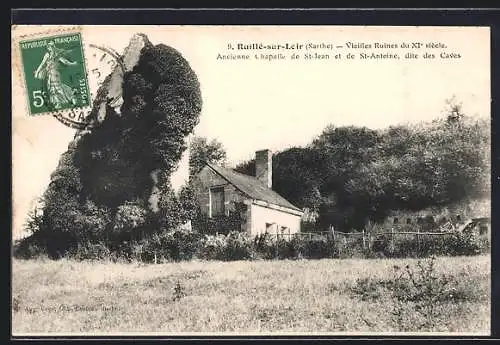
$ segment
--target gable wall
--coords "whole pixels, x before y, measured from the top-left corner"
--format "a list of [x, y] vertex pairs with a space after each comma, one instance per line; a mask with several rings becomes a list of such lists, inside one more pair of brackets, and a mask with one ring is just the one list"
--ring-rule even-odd
[[243, 202], [247, 199], [245, 195], [238, 190], [231, 184], [210, 169], [209, 167], [205, 166], [199, 174], [198, 174], [193, 182], [194, 189], [197, 200], [203, 214], [208, 215], [209, 213], [209, 205], [210, 201], [209, 196], [209, 191], [211, 187], [222, 186], [224, 187], [225, 204], [226, 215], [230, 211], [234, 211], [234, 202]]

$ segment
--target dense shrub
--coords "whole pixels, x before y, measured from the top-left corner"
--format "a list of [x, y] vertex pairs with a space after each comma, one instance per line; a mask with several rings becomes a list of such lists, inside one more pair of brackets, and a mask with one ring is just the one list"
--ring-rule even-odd
[[304, 253], [301, 253], [303, 257], [308, 258], [314, 259], [325, 258], [329, 258], [333, 257], [336, 252], [335, 247], [331, 244], [333, 244], [328, 238], [321, 238], [305, 239]]
[[132, 261], [141, 261], [142, 245], [136, 241], [129, 241], [125, 240], [120, 242], [114, 241], [108, 244], [108, 248], [110, 249], [111, 255], [110, 260], [115, 261], [131, 262]]
[[276, 238], [268, 233], [264, 233], [258, 235], [254, 237], [253, 245], [260, 258], [267, 259], [272, 259], [277, 257]]
[[245, 233], [233, 231], [226, 235], [222, 234], [214, 235], [205, 235], [200, 242], [201, 242], [198, 248], [197, 257], [201, 259], [210, 260], [220, 260], [224, 261], [237, 260], [246, 260], [255, 258], [255, 252], [253, 244], [250, 238]]
[[204, 235], [200, 242], [196, 256], [201, 259], [208, 260], [221, 260], [224, 254], [224, 250], [226, 242], [226, 236], [221, 234], [217, 235]]
[[24, 259], [34, 259], [47, 256], [47, 244], [45, 239], [37, 232], [21, 240], [18, 240], [13, 243], [12, 252], [13, 256], [17, 258]]
[[205, 259], [230, 260], [257, 259], [281, 259], [320, 258], [335, 257], [335, 249], [333, 243], [330, 239], [321, 238], [307, 239], [296, 237], [290, 240], [280, 237], [273, 236], [268, 233], [261, 234], [252, 238], [248, 237], [245, 233], [237, 232], [232, 232], [227, 235], [220, 234], [216, 235], [206, 235], [203, 240], [199, 248], [198, 257]]
[[178, 228], [173, 230], [156, 233], [149, 237], [140, 241], [138, 247], [140, 250], [139, 254], [136, 251], [135, 255], [139, 255], [142, 261], [153, 262], [155, 259], [161, 261], [175, 261], [188, 260], [192, 259], [197, 251], [200, 243], [200, 235], [192, 230]]
[[[316, 236], [311, 238], [300, 236], [295, 236], [290, 240], [280, 237], [277, 238], [268, 234], [263, 234], [256, 237], [254, 241], [255, 248], [259, 256], [266, 259], [272, 259], [276, 258], [281, 259], [310, 259], [331, 258], [352, 257], [356, 256], [361, 258], [363, 255], [362, 250], [356, 249], [357, 241], [349, 241], [345, 243], [341, 241], [334, 241], [332, 237]], [[349, 246], [354, 243], [354, 247]]]
[[378, 257], [386, 257], [390, 258], [403, 257], [428, 257], [434, 255], [475, 255], [488, 252], [489, 248], [489, 241], [487, 237], [481, 236], [476, 232], [466, 233], [457, 231], [451, 234], [437, 235], [394, 235], [394, 242], [391, 238], [391, 235], [377, 235], [372, 238], [371, 247], [370, 251]]
[[391, 251], [384, 254], [388, 257], [426, 257], [433, 254], [438, 255], [446, 254], [446, 249], [443, 242], [445, 239], [441, 236], [422, 236], [418, 237], [414, 235], [410, 235], [409, 237], [395, 239], [393, 246], [390, 246]]
[[391, 239], [390, 235], [388, 235], [382, 234], [384, 235], [379, 235], [375, 236], [372, 238], [371, 247], [371, 251], [375, 253], [379, 253], [385, 257], [390, 257], [394, 254], [395, 248]]
[[473, 232], [458, 232], [452, 236], [446, 239], [445, 243], [447, 247], [447, 251], [452, 255], [475, 255], [488, 252], [490, 247], [489, 240], [486, 236], [480, 236], [477, 232], [471, 231]]
[[113, 224], [113, 230], [119, 233], [125, 232], [129, 232], [143, 225], [146, 220], [147, 210], [139, 205], [131, 203], [127, 203], [118, 207]]
[[245, 233], [235, 231], [230, 233], [226, 237], [226, 241], [223, 253], [223, 260], [239, 260], [252, 259], [254, 256], [253, 251], [253, 247], [249, 238]]
[[277, 258], [280, 259], [292, 259], [301, 258], [302, 256], [300, 252], [296, 246], [296, 242], [294, 241], [289, 241], [282, 238], [279, 238], [276, 242], [277, 253]]
[[67, 256], [75, 260], [81, 261], [86, 260], [107, 260], [111, 259], [112, 255], [110, 250], [105, 243], [99, 242], [92, 242], [88, 241], [90, 242], [78, 243], [77, 246], [69, 250]]
[[363, 242], [361, 233], [357, 233], [348, 236], [344, 235], [337, 235], [333, 242], [334, 250], [334, 257], [339, 258], [366, 257], [369, 253], [365, 243], [365, 247], [363, 247]]

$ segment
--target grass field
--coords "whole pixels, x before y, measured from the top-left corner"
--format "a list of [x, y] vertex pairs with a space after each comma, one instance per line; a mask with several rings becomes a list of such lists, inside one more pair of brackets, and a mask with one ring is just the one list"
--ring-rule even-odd
[[[14, 335], [30, 333], [116, 333], [131, 332], [188, 333], [200, 332], [263, 333], [321, 333], [338, 332], [389, 333], [403, 331], [417, 332], [421, 329], [411, 329], [413, 313], [411, 308], [404, 311], [404, 321], [396, 321], [392, 313], [396, 309], [395, 299], [383, 290], [370, 298], [352, 292], [358, 278], [376, 282], [382, 279], [390, 279], [394, 273], [393, 266], [413, 265], [417, 260], [407, 259], [366, 260], [360, 259], [334, 259], [287, 261], [186, 262], [151, 265], [124, 263], [35, 260], [25, 261], [13, 259], [12, 292], [13, 296], [12, 331]], [[441, 303], [437, 320], [429, 331], [438, 332], [455, 332], [488, 334], [490, 329], [490, 257], [485, 255], [473, 257], [441, 257], [436, 259], [436, 272], [451, 274], [464, 280], [462, 288], [470, 289], [475, 298]]]

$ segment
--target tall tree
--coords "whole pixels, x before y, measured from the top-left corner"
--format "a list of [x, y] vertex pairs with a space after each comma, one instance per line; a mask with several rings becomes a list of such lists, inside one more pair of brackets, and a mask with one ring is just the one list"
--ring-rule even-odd
[[250, 176], [254, 176], [256, 175], [255, 166], [255, 159], [253, 158], [239, 163], [235, 166], [234, 170], [240, 173], [245, 174]]
[[226, 153], [225, 149], [221, 143], [215, 139], [209, 141], [207, 138], [195, 136], [191, 140], [189, 148], [190, 152], [189, 159], [189, 173], [190, 177], [196, 175], [204, 166], [206, 162], [219, 165], [226, 165]]
[[[70, 246], [84, 239], [102, 238], [116, 232], [134, 237], [139, 229], [143, 234], [145, 225], [151, 231], [173, 227], [183, 220], [181, 216], [174, 211], [178, 205], [170, 186], [170, 176], [176, 167], [187, 144], [185, 139], [198, 122], [202, 104], [200, 86], [195, 73], [179, 52], [163, 44], [156, 45], [146, 42], [140, 53], [140, 57], [136, 66], [124, 75], [121, 114], [117, 114], [112, 108], [108, 108], [103, 123], [73, 143], [68, 151], [64, 154], [45, 195], [45, 207], [44, 212], [45, 228], [50, 231], [70, 234], [71, 239], [65, 245]], [[149, 201], [153, 190], [161, 191], [156, 207], [152, 208]]]
[[319, 189], [321, 182], [318, 169], [320, 161], [316, 151], [309, 148], [293, 147], [277, 153], [273, 155], [273, 189], [299, 207], [306, 207], [315, 211], [318, 208], [320, 200], [319, 193]]

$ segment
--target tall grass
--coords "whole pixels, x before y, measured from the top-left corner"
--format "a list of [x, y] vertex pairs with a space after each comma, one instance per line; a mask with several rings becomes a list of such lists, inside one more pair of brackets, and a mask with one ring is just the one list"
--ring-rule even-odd
[[[12, 275], [12, 331], [17, 335], [32, 332], [64, 334], [78, 332], [97, 334], [101, 332], [153, 332], [165, 334], [184, 332], [231, 332], [259, 334], [270, 332], [280, 333], [371, 332], [419, 332], [428, 331], [489, 333], [490, 323], [490, 258], [485, 255], [471, 257], [436, 257], [432, 271], [427, 273], [430, 263], [425, 259], [421, 265], [426, 270], [421, 275], [417, 259], [348, 259], [249, 261], [242, 260], [229, 262], [195, 260], [164, 264], [118, 263], [100, 261], [48, 260], [13, 260]], [[414, 283], [406, 272], [407, 265], [413, 275]], [[434, 301], [435, 310], [424, 310]], [[428, 300], [421, 292], [430, 292]], [[427, 282], [437, 282], [427, 288]]]
[[392, 275], [388, 278], [381, 279], [366, 277], [358, 278], [350, 290], [364, 301], [376, 301], [386, 294], [392, 298], [392, 308], [391, 313], [393, 321], [401, 331], [409, 331], [417, 329], [421, 331], [434, 331], [436, 326], [445, 323], [451, 308], [462, 303], [472, 303], [487, 300], [489, 295], [488, 284], [474, 284], [470, 267], [463, 268], [454, 274], [447, 272], [439, 272], [436, 266], [436, 258], [433, 257], [402, 266], [394, 265]]

